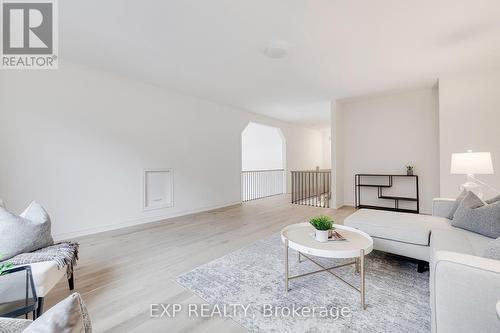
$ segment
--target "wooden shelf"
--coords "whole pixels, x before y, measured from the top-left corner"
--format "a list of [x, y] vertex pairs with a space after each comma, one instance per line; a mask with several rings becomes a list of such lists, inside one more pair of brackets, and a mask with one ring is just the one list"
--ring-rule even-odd
[[389, 207], [378, 206], [366, 205], [360, 205], [356, 208], [365, 209], [384, 210], [397, 212], [412, 213], [416, 213], [415, 210], [410, 209], [406, 209]]
[[418, 177], [417, 175], [413, 175], [399, 174], [357, 174], [357, 176], [362, 176], [379, 177]]
[[380, 199], [400, 200], [405, 201], [413, 201], [415, 202], [419, 199], [415, 198], [407, 197], [391, 196], [387, 196], [383, 195], [384, 196], [379, 196]]
[[389, 185], [384, 185], [368, 184], [359, 184], [356, 186], [367, 187], [376, 187], [389, 188], [393, 186]]

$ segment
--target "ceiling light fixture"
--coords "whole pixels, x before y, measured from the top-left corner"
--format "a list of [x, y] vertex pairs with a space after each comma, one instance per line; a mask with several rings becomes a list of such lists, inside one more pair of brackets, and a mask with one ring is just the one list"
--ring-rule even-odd
[[284, 41], [270, 41], [267, 45], [263, 50], [263, 53], [270, 58], [275, 59], [279, 59], [283, 58], [287, 55], [290, 45], [288, 42]]

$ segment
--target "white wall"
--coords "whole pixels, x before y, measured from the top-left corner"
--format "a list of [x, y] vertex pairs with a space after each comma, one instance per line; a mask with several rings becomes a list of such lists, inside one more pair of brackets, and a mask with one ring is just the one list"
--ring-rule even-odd
[[[354, 174], [362, 173], [405, 174], [405, 164], [412, 162], [415, 167], [415, 174], [419, 175], [421, 213], [431, 213], [432, 198], [439, 194], [439, 155], [438, 90], [430, 88], [380, 96], [346, 99], [337, 101], [332, 108], [332, 140], [336, 141], [332, 145], [334, 172], [334, 179], [337, 179], [337, 187], [343, 186], [343, 194], [338, 195], [336, 205], [354, 205]], [[403, 184], [400, 190], [409, 194], [410, 188], [409, 184]]]
[[250, 123], [245, 129], [242, 134], [242, 171], [255, 170], [263, 170], [284, 169], [284, 150], [286, 146], [279, 128], [277, 128], [255, 123]]
[[322, 139], [323, 145], [322, 143], [323, 153], [323, 161], [321, 166], [319, 166], [323, 169], [330, 169], [331, 167], [331, 148], [332, 150], [331, 143], [331, 128], [328, 128], [321, 131], [322, 133]]
[[[469, 149], [476, 151], [491, 151], [496, 175], [476, 175], [477, 178], [495, 187], [500, 190], [500, 68], [491, 68], [487, 70], [481, 70], [474, 72], [457, 74], [440, 78], [439, 84], [440, 124], [440, 159], [441, 195], [447, 197], [455, 197], [458, 193], [460, 184], [464, 183], [466, 176], [462, 175], [450, 175], [451, 154], [455, 152], [465, 152]], [[495, 193], [484, 188], [486, 197], [491, 196]]]
[[345, 204], [344, 191], [344, 162], [345, 158], [344, 151], [344, 132], [343, 113], [341, 109], [340, 102], [332, 101], [331, 106], [331, 154], [332, 160], [331, 164], [332, 168], [332, 193], [331, 206], [335, 208], [339, 208]]
[[[57, 71], [2, 71], [0, 77], [0, 196], [14, 212], [19, 212], [35, 198], [47, 208], [53, 218], [53, 232], [58, 239], [156, 220], [187, 213], [240, 202], [241, 133], [250, 120], [281, 128], [287, 143], [287, 169], [310, 169], [322, 162], [321, 133], [202, 100], [178, 94], [122, 77], [74, 65], [62, 63]], [[142, 169], [168, 166], [174, 169], [174, 208], [142, 212]]]

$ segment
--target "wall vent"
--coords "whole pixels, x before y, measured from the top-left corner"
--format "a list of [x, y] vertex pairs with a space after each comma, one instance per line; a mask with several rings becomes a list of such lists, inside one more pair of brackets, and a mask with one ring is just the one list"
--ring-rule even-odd
[[174, 206], [173, 191], [173, 169], [167, 168], [158, 168], [154, 169], [144, 169], [143, 174], [143, 211], [158, 209], [173, 207]]

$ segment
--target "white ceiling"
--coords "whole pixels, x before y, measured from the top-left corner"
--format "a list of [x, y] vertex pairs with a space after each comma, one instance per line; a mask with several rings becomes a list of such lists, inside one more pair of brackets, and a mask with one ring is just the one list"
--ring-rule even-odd
[[[319, 126], [329, 120], [329, 103], [331, 99], [369, 94], [434, 84], [440, 75], [479, 65], [500, 63], [500, 0], [462, 0], [190, 0], [59, 0], [60, 12], [61, 58], [121, 74], [140, 80], [289, 121]], [[262, 53], [268, 42], [285, 40], [291, 46], [285, 59], [271, 59]]]

